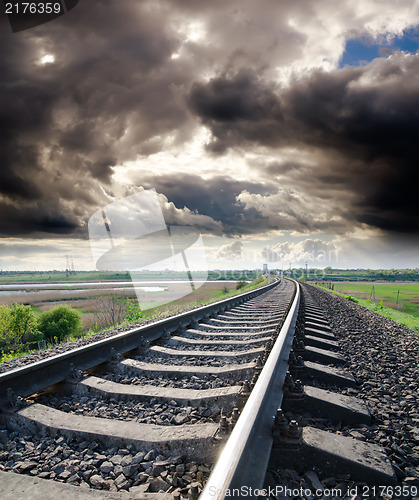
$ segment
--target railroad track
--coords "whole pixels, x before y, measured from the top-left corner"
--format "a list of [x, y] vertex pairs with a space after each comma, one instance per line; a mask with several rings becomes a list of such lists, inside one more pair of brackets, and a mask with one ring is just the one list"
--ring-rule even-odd
[[25, 481], [36, 477], [40, 498], [59, 487], [74, 488], [67, 493], [73, 499], [95, 487], [103, 495], [128, 490], [132, 498], [187, 496], [197, 498], [208, 476], [217, 454], [239, 416], [273, 345], [281, 324], [285, 319], [296, 289], [294, 283], [285, 280], [258, 290], [143, 327], [0, 375], [0, 396], [3, 428], [1, 432], [0, 467], [5, 473], [18, 472], [19, 476], [2, 473], [0, 477], [1, 498], [16, 498], [16, 488], [27, 488]]
[[383, 448], [365, 437], [365, 429], [374, 429], [368, 407], [357, 396], [357, 383], [322, 310], [309, 288], [301, 289], [295, 282], [285, 280], [256, 291], [135, 330], [51, 359], [40, 364], [1, 375], [0, 398], [3, 402], [3, 423], [8, 426], [0, 434], [0, 478], [1, 498], [19, 498], [15, 493], [30, 490], [33, 499], [59, 496], [66, 498], [210, 499], [239, 498], [414, 498], [418, 491], [415, 481], [401, 485]]

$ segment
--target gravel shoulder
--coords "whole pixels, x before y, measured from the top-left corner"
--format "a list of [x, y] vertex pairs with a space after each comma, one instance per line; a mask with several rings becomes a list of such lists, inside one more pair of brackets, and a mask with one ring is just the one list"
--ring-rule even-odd
[[323, 310], [340, 344], [340, 352], [348, 359], [352, 371], [359, 385], [358, 397], [364, 400], [368, 406], [373, 418], [373, 426], [365, 432], [364, 436], [367, 441], [375, 442], [385, 448], [400, 481], [404, 481], [408, 478], [419, 480], [419, 351], [419, 334], [357, 304], [338, 296], [309, 285], [303, 285], [305, 290], [316, 299]]

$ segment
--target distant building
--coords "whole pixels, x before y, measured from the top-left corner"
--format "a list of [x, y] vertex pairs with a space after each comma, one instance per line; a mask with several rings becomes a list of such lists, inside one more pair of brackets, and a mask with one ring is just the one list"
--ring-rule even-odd
[[263, 264], [263, 274], [267, 274], [268, 272], [268, 264], [264, 263], [266, 264]]

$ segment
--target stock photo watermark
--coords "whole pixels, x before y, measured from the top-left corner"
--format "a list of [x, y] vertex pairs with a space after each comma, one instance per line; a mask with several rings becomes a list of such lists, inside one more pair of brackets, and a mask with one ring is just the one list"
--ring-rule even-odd
[[[207, 281], [208, 271], [205, 250], [200, 231], [189, 226], [171, 226], [166, 224], [158, 196], [155, 190], [144, 190], [114, 202], [95, 212], [88, 221], [89, 238], [94, 262], [97, 270], [105, 271], [110, 270], [129, 271], [138, 300], [143, 310], [172, 302], [185, 296], [201, 287]], [[153, 298], [153, 303], [149, 299], [150, 287], [144, 286], [145, 281], [161, 285], [157, 291], [163, 292]], [[162, 271], [166, 276], [174, 272], [176, 279], [162, 281], [157, 278]]]
[[79, 0], [56, 0], [52, 1], [44, 0], [36, 0], [28, 1], [20, 0], [10, 1], [2, 0], [3, 12], [7, 15], [13, 33], [31, 29], [60, 17], [72, 10], [79, 2]]
[[310, 498], [314, 496], [318, 498], [334, 497], [339, 498], [346, 498], [350, 499], [358, 497], [363, 498], [368, 498], [372, 496], [377, 496], [391, 498], [395, 496], [399, 498], [406, 498], [417, 497], [419, 490], [418, 486], [411, 485], [373, 485], [362, 485], [360, 486], [356, 485], [346, 488], [339, 487], [335, 488], [326, 488], [316, 489], [306, 488], [302, 486], [293, 488], [282, 485], [276, 485], [258, 489], [253, 488], [249, 486], [243, 486], [239, 488], [227, 489], [225, 491], [218, 489], [214, 486], [209, 486], [208, 493], [215, 498], [223, 497], [228, 498], [258, 498], [263, 499], [275, 497], [276, 498]]

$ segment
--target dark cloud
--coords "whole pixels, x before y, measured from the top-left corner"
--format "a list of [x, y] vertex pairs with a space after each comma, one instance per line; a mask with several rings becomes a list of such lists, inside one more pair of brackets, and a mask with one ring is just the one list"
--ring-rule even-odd
[[[3, 208], [0, 218], [2, 233], [25, 234], [40, 230], [60, 233], [82, 228], [86, 219], [104, 199], [100, 185], [110, 185], [114, 165], [139, 155], [159, 151], [167, 134], [172, 134], [180, 141], [184, 141], [185, 127], [191, 119], [177, 90], [183, 84], [188, 73], [183, 67], [173, 68], [169, 58], [180, 42], [159, 18], [161, 6], [154, 11], [136, 2], [121, 3], [116, 1], [89, 0], [61, 18], [28, 31], [12, 35], [2, 19], [2, 56], [0, 60], [0, 90], [2, 97], [0, 104], [0, 198]], [[42, 55], [52, 54], [56, 60], [51, 64], [41, 64]], [[5, 216], [12, 213], [13, 230]], [[72, 201], [63, 207], [62, 199]], [[47, 216], [44, 206], [53, 214]]]
[[47, 234], [63, 236], [73, 236], [78, 237], [82, 236], [80, 224], [80, 220], [76, 216], [77, 210], [73, 207], [60, 207], [55, 204], [43, 204], [35, 203], [22, 206], [15, 206], [8, 203], [0, 202], [0, 237], [8, 236], [23, 237], [30, 235], [36, 238], [41, 238]]
[[[1, 236], [48, 234], [86, 236], [85, 223], [91, 214], [124, 190], [113, 178], [116, 166], [142, 159], [160, 152], [178, 155], [203, 123], [213, 134], [208, 148], [213, 158], [237, 146], [251, 153], [261, 145], [274, 155], [283, 148], [314, 154], [319, 164], [314, 168], [297, 158], [260, 165], [260, 182], [233, 180], [234, 166], [222, 174], [201, 171], [203, 165], [197, 165], [196, 175], [184, 175], [176, 162], [170, 174], [163, 176], [156, 168], [133, 184], [156, 188], [178, 208], [170, 213], [175, 218], [185, 206], [183, 215], [189, 220], [193, 214], [203, 215], [207, 230], [230, 235], [253, 234], [276, 230], [318, 231], [327, 229], [344, 231], [363, 223], [390, 231], [409, 231], [418, 227], [417, 174], [414, 157], [418, 136], [418, 57], [396, 54], [362, 68], [347, 68], [329, 73], [302, 73], [288, 86], [277, 83], [282, 70], [294, 69], [293, 62], [319, 58], [324, 49], [324, 20], [329, 14], [347, 30], [358, 29], [359, 12], [348, 3], [341, 18], [331, 0], [291, 2], [241, 0], [201, 2], [187, 0], [153, 1], [86, 0], [61, 18], [28, 31], [12, 34], [3, 15], [0, 19], [2, 54], [0, 61], [0, 232]], [[309, 210], [311, 197], [325, 204]], [[53, 55], [54, 63], [40, 64], [43, 56]], [[405, 13], [410, 2], [400, 1], [400, 13]], [[379, 5], [384, 12], [392, 3], [388, 0]], [[362, 22], [372, 23], [374, 12]], [[342, 219], [336, 222], [330, 214], [336, 214]]]
[[157, 192], [164, 194], [170, 203], [171, 202], [179, 209], [187, 208], [194, 213], [205, 215], [216, 221], [221, 222], [222, 226], [221, 234], [228, 235], [252, 234], [272, 229], [269, 219], [263, 216], [259, 211], [252, 207], [246, 208], [244, 203], [238, 200], [238, 196], [244, 191], [256, 194], [268, 195], [276, 192], [276, 187], [261, 183], [245, 181], [238, 181], [227, 176], [216, 176], [204, 181], [201, 176], [190, 174], [184, 174], [180, 177], [176, 174], [171, 175], [159, 176], [143, 175], [138, 182], [147, 189], [155, 188]]
[[279, 99], [275, 93], [273, 85], [269, 86], [259, 78], [250, 70], [241, 70], [232, 78], [222, 76], [212, 80], [207, 84], [195, 83], [192, 87], [188, 100], [191, 110], [201, 118], [204, 124], [210, 127], [215, 140], [210, 144], [210, 149], [216, 152], [222, 152], [231, 145], [238, 145], [244, 141], [258, 142], [267, 145], [276, 145], [278, 141], [278, 130], [280, 126], [284, 127], [284, 120]]
[[221, 152], [229, 148], [254, 144], [280, 148], [286, 146], [322, 151], [323, 159], [311, 172], [309, 192], [321, 184], [326, 191], [329, 186], [354, 193], [353, 220], [388, 231], [419, 232], [419, 199], [416, 194], [419, 177], [417, 165], [417, 145], [419, 141], [419, 55], [405, 55], [400, 53], [388, 59], [379, 59], [362, 68], [347, 68], [331, 73], [318, 71], [305, 78], [294, 81], [290, 87], [283, 90], [248, 71], [242, 71], [231, 77], [221, 76], [206, 83], [197, 83], [192, 87], [188, 101], [191, 108], [212, 132], [213, 140], [209, 147], [212, 151]]

